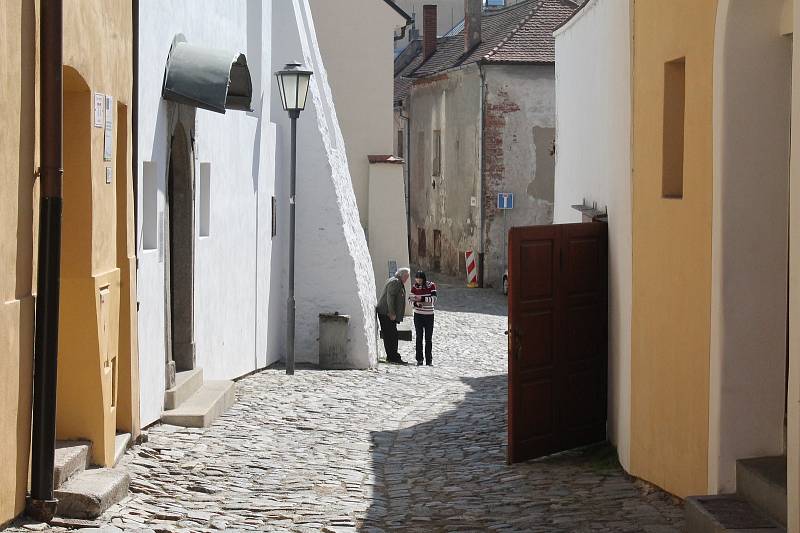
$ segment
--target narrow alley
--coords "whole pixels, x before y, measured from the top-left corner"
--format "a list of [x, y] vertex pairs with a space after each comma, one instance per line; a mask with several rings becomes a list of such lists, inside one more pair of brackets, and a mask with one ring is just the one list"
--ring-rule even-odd
[[[243, 378], [237, 384], [237, 404], [206, 430], [160, 425], [149, 428], [149, 442], [130, 450], [123, 460], [132, 477], [131, 496], [102, 515], [97, 523], [127, 531], [202, 531], [225, 530], [285, 531], [518, 531], [557, 532], [595, 531], [667, 533], [681, 531], [682, 511], [667, 495], [638, 486], [619, 469], [613, 451], [602, 446], [508, 467], [505, 462], [506, 358], [506, 300], [495, 291], [462, 289], [440, 284], [433, 367], [380, 365], [376, 371], [322, 371], [301, 367], [293, 378], [277, 367]], [[400, 352], [405, 360], [413, 362], [413, 346], [404, 342]]]

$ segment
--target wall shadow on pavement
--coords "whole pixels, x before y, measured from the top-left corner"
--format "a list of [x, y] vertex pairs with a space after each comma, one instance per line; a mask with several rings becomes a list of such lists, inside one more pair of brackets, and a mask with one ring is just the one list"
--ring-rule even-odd
[[[613, 531], [643, 531], [651, 527], [661, 532], [680, 532], [682, 525], [682, 510], [661, 493], [645, 495], [620, 468], [614, 448], [603, 444], [516, 465], [506, 465], [506, 416], [507, 374], [475, 378], [460, 378], [471, 389], [457, 406], [428, 421], [410, 425], [402, 424], [397, 431], [372, 432], [372, 465], [375, 478], [370, 508], [358, 531], [474, 531], [505, 527], [504, 531], [562, 532], [592, 530], [605, 523]], [[425, 419], [425, 405], [408, 415], [407, 420]], [[436, 397], [447, 402], [446, 392]]]
[[507, 297], [498, 290], [494, 289], [471, 289], [460, 286], [455, 286], [444, 284], [437, 284], [438, 294], [436, 309], [446, 311], [464, 313], [477, 313], [498, 316], [508, 316], [508, 306]]

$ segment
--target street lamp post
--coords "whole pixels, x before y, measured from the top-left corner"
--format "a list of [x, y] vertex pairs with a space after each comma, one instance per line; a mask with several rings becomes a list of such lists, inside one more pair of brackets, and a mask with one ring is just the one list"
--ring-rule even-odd
[[289, 246], [289, 280], [287, 306], [287, 341], [286, 374], [293, 375], [295, 366], [295, 310], [294, 287], [295, 237], [296, 151], [296, 122], [305, 106], [312, 71], [303, 69], [301, 64], [295, 62], [286, 64], [283, 70], [276, 72], [276, 76], [283, 109], [288, 112], [291, 124], [290, 179], [289, 205], [290, 211]]

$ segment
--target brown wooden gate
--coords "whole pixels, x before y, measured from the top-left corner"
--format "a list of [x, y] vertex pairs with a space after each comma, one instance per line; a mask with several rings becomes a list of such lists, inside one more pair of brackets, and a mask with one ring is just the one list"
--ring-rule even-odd
[[509, 387], [508, 410], [508, 462], [514, 463], [605, 440], [606, 436], [607, 388], [607, 225], [603, 223], [586, 223], [514, 228], [509, 233]]

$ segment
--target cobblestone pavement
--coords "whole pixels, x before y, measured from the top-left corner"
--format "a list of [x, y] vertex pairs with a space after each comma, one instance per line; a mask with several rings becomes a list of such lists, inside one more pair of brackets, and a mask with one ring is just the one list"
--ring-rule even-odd
[[[636, 484], [621, 471], [610, 448], [597, 447], [513, 466], [505, 465], [506, 348], [506, 300], [496, 292], [442, 286], [434, 333], [434, 367], [380, 365], [376, 371], [324, 371], [300, 368], [293, 378], [280, 369], [269, 369], [237, 382], [237, 403], [209, 429], [187, 429], [161, 425], [149, 429], [149, 442], [129, 451], [122, 463], [132, 472], [132, 495], [102, 515], [100, 522], [126, 530], [183, 531], [245, 530], [268, 531], [508, 531], [565, 532], [590, 531], [668, 533], [682, 529], [682, 511], [669, 497]], [[413, 362], [412, 346], [405, 342], [401, 354]]]

